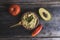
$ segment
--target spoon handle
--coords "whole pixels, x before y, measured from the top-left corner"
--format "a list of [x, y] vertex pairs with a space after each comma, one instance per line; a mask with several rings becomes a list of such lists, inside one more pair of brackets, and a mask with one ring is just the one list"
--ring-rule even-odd
[[10, 28], [15, 27], [22, 24], [21, 23], [21, 22], [18, 23], [11, 26], [10, 27]]

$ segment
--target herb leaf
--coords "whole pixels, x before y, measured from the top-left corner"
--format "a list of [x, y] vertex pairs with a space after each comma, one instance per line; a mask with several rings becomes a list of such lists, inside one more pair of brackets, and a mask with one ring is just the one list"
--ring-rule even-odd
[[26, 18], [26, 21], [31, 22], [32, 18], [33, 20], [33, 15], [29, 16], [31, 17]]

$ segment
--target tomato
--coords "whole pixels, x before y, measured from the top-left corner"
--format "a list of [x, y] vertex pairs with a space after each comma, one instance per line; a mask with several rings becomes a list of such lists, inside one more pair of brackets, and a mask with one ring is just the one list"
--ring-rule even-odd
[[10, 6], [9, 9], [9, 13], [14, 16], [17, 16], [21, 11], [21, 9], [19, 5], [15, 4], [14, 4]]
[[32, 37], [35, 37], [42, 29], [42, 25], [39, 25], [32, 33]]

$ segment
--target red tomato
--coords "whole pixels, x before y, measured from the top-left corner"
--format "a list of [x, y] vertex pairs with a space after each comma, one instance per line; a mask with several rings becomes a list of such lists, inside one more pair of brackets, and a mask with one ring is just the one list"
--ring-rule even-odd
[[21, 9], [19, 5], [15, 4], [13, 6], [12, 4], [9, 8], [9, 13], [14, 16], [17, 16], [21, 11]]
[[32, 33], [32, 37], [35, 37], [42, 29], [42, 25], [39, 25]]

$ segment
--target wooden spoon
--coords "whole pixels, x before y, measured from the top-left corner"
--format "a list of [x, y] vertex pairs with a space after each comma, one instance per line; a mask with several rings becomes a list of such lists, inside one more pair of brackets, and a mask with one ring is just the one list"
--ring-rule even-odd
[[10, 27], [10, 28], [13, 27], [20, 25], [22, 25], [21, 22], [18, 23], [11, 26]]

